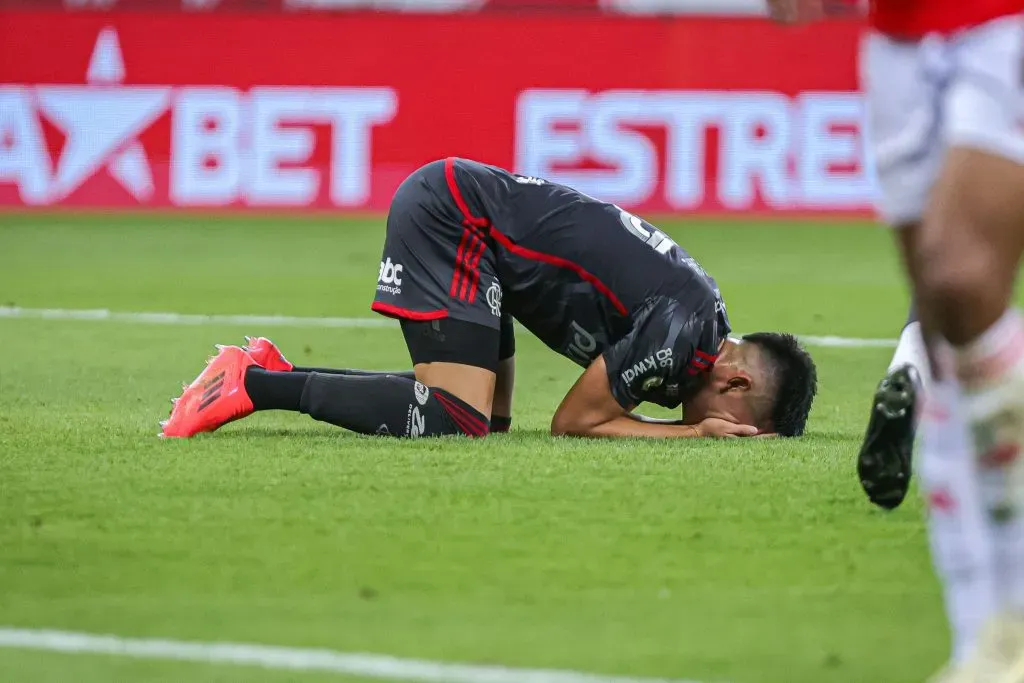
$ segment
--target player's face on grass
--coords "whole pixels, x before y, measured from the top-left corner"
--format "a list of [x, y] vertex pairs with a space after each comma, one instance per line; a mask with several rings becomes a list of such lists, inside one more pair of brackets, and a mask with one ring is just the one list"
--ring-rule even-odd
[[749, 393], [763, 383], [762, 372], [757, 364], [750, 363], [742, 342], [730, 339], [723, 343], [718, 360], [709, 372], [702, 374], [703, 383], [700, 389], [682, 405], [686, 423], [695, 424], [707, 418], [717, 418], [740, 424], [754, 424], [754, 418], [750, 406]]

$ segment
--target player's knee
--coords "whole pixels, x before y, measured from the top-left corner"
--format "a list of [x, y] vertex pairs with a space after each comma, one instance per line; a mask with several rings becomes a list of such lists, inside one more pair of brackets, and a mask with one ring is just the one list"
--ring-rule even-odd
[[550, 427], [550, 432], [551, 436], [569, 436], [573, 434], [572, 425], [565, 420], [556, 415], [552, 420]]
[[550, 432], [552, 436], [576, 436], [584, 434], [586, 431], [582, 420], [577, 415], [563, 409], [559, 408], [553, 417], [550, 426]]
[[937, 240], [921, 246], [917, 255], [916, 286], [918, 296], [934, 310], [955, 310], [970, 306], [983, 295], [992, 277], [992, 261], [986, 256], [987, 246], [978, 244], [971, 244], [948, 233], [949, 239]]

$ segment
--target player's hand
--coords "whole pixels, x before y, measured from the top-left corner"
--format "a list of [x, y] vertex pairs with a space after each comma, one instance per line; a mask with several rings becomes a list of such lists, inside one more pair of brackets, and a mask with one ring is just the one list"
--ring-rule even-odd
[[772, 19], [781, 23], [792, 24], [807, 22], [819, 19], [824, 15], [824, 0], [767, 0], [769, 14]]
[[718, 438], [737, 437], [748, 437], [758, 435], [759, 430], [755, 426], [738, 424], [717, 418], [707, 418], [694, 426], [701, 437], [714, 437]]

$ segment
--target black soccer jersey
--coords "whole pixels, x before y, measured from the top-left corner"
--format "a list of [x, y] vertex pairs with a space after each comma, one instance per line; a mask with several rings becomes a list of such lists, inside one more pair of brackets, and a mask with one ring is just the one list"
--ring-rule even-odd
[[687, 252], [656, 227], [614, 205], [597, 200], [565, 186], [530, 177], [516, 175], [499, 168], [467, 160], [449, 160], [449, 187], [460, 210], [486, 227], [495, 256], [494, 268], [502, 291], [501, 307], [550, 347], [584, 367], [603, 354], [614, 398], [626, 409], [647, 400], [673, 409], [699, 386], [699, 376], [715, 362], [720, 344], [731, 330], [718, 285]]

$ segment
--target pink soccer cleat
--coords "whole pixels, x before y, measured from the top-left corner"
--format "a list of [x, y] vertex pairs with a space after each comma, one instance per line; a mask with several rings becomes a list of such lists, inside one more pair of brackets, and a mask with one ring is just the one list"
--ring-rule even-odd
[[245, 375], [247, 368], [257, 364], [243, 348], [235, 346], [224, 346], [195, 380], [185, 388], [180, 398], [174, 401], [174, 406], [168, 420], [161, 422], [161, 436], [185, 438], [204, 432], [211, 432], [230, 422], [243, 418], [253, 412], [253, 405], [245, 390]]
[[269, 371], [288, 372], [294, 370], [294, 365], [285, 359], [277, 346], [269, 339], [262, 337], [246, 337], [246, 344], [243, 348], [260, 367]]

